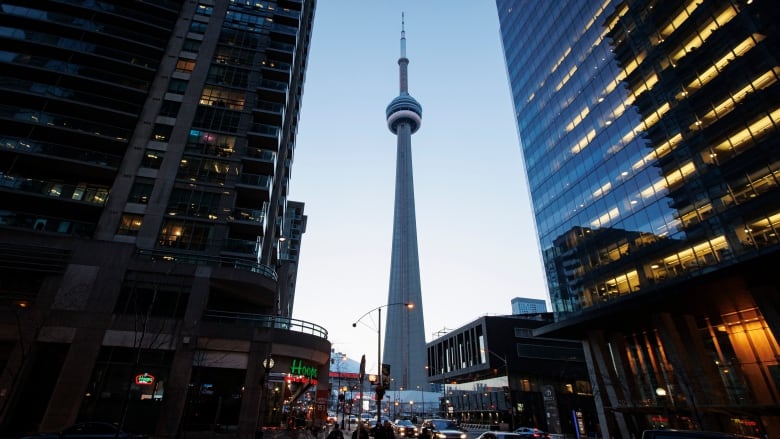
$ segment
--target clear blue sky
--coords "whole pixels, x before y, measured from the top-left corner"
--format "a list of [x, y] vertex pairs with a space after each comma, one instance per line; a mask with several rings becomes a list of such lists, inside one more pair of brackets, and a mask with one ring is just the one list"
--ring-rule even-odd
[[501, 46], [495, 2], [486, 0], [456, 2], [440, 0], [320, 0], [317, 7], [292, 175], [290, 199], [304, 202], [309, 225], [303, 237], [293, 317], [325, 326], [335, 349], [355, 359], [366, 353], [369, 371], [376, 368], [377, 326], [366, 316], [369, 327], [351, 324], [365, 312], [387, 302], [394, 193], [396, 138], [386, 127], [385, 107], [398, 93], [398, 66], [401, 12], [405, 13], [410, 92], [423, 106], [422, 127], [412, 138], [417, 224], [426, 342], [438, 331], [457, 328], [483, 315], [510, 314], [512, 297], [548, 298], [540, 258]]

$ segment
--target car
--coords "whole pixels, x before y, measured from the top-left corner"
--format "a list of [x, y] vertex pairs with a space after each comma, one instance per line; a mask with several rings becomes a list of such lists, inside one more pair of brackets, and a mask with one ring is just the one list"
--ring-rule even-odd
[[393, 428], [396, 434], [405, 437], [417, 437], [418, 433], [417, 427], [409, 420], [398, 420], [393, 424]]
[[546, 439], [550, 438], [550, 435], [542, 430], [534, 427], [521, 427], [514, 430], [513, 432], [519, 435], [522, 439], [529, 438], [533, 438]]
[[348, 423], [351, 424], [357, 424], [358, 420], [356, 416], [354, 415], [349, 415], [348, 418]]
[[492, 431], [488, 431], [481, 434], [477, 439], [521, 439], [524, 437], [518, 433], [510, 432]]
[[704, 439], [758, 439], [753, 437], [727, 433], [706, 431], [682, 430], [665, 430], [647, 430], [642, 433], [642, 439], [685, 439], [689, 438]]
[[334, 424], [338, 422], [338, 416], [336, 413], [332, 412], [328, 412], [326, 422], [328, 424]]
[[145, 435], [137, 435], [120, 430], [115, 424], [105, 422], [90, 421], [92, 422], [83, 422], [75, 424], [59, 432], [43, 433], [23, 437], [22, 439], [111, 439], [115, 438], [124, 439], [145, 438]]
[[456, 422], [448, 419], [431, 419], [424, 421], [422, 427], [430, 430], [434, 438], [435, 439], [466, 439], [467, 435], [465, 431], [458, 426]]

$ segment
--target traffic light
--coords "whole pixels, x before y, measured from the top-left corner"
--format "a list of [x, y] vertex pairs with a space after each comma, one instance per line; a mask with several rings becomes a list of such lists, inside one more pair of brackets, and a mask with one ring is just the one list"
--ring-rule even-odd
[[385, 394], [385, 387], [381, 385], [377, 385], [375, 391], [376, 393], [376, 397], [378, 401], [383, 399]]

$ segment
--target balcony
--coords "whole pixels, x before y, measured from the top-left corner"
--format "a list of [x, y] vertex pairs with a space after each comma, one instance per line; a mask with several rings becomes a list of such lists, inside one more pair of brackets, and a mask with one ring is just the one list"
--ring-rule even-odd
[[[261, 275], [264, 278], [275, 282], [278, 280], [276, 272], [273, 267], [248, 260], [244, 258], [240, 258], [221, 256], [209, 256], [198, 254], [188, 254], [169, 251], [153, 250], [145, 250], [139, 249], [136, 253], [136, 257], [142, 261], [150, 261], [156, 264], [162, 262], [179, 263], [219, 267], [226, 269], [235, 269]], [[211, 276], [218, 276], [216, 273]]]
[[266, 217], [265, 210], [252, 209], [240, 208], [234, 208], [228, 219], [232, 221], [238, 221], [252, 223], [256, 223], [263, 224]]
[[282, 104], [286, 103], [287, 99], [288, 83], [283, 81], [279, 81], [268, 79], [263, 79], [258, 83], [257, 90], [259, 99]]
[[252, 109], [254, 122], [259, 123], [281, 126], [283, 122], [285, 113], [285, 107], [282, 103], [263, 101], [258, 101], [257, 105]]
[[292, 69], [291, 64], [285, 62], [268, 59], [263, 61], [261, 66], [263, 77], [267, 79], [286, 82], [290, 80], [290, 76]]
[[65, 146], [51, 143], [39, 142], [11, 137], [0, 136], [0, 149], [27, 154], [39, 156], [44, 156], [76, 161], [90, 165], [113, 168], [117, 168], [121, 161], [121, 157], [93, 151]]
[[242, 173], [238, 176], [238, 180], [235, 184], [235, 188], [238, 193], [238, 199], [242, 200], [241, 204], [247, 206], [259, 206], [270, 199], [270, 195], [272, 188], [272, 178], [268, 175], [246, 173]]
[[258, 123], [252, 124], [247, 133], [248, 140], [250, 147], [260, 148], [275, 151], [279, 151], [280, 139], [280, 134], [281, 130], [276, 126]]
[[28, 230], [34, 230], [86, 238], [91, 238], [96, 228], [96, 222], [73, 221], [69, 219], [27, 214], [5, 210], [0, 210], [0, 228], [12, 228]]
[[256, 256], [259, 251], [259, 244], [258, 240], [248, 240], [229, 238], [225, 238], [222, 242], [221, 252], [236, 253], [244, 255], [249, 255]]
[[322, 338], [327, 339], [328, 333], [326, 329], [318, 325], [305, 321], [272, 315], [259, 314], [214, 310], [206, 310], [203, 316], [203, 320], [213, 321], [225, 324], [241, 325], [262, 328], [272, 328], [314, 335]]
[[86, 204], [90, 204], [98, 206], [102, 206], [106, 203], [108, 196], [108, 189], [104, 187], [88, 187], [82, 184], [76, 185], [66, 184], [54, 181], [40, 180], [9, 175], [0, 175], [0, 188], [8, 188], [17, 191], [43, 195], [53, 198], [76, 201], [80, 201]]
[[251, 236], [253, 235], [258, 236], [263, 235], [264, 231], [266, 216], [265, 210], [259, 209], [250, 209], [237, 207], [228, 215], [229, 233], [234, 236]]
[[273, 54], [275, 58], [289, 62], [293, 61], [295, 50], [295, 45], [290, 43], [286, 43], [279, 41], [275, 41], [271, 40], [266, 50], [268, 54]]
[[242, 172], [247, 173], [272, 175], [275, 171], [277, 155], [275, 152], [255, 147], [248, 146], [239, 149], [242, 161]]

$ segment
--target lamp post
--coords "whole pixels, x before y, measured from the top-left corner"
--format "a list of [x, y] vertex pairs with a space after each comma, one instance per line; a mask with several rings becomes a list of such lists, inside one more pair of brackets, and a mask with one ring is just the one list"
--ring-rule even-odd
[[375, 389], [377, 420], [377, 424], [380, 424], [382, 418], [381, 403], [384, 396], [385, 389], [389, 382], [384, 384], [383, 375], [383, 371], [381, 353], [381, 309], [395, 305], [403, 305], [408, 309], [412, 309], [414, 304], [406, 302], [396, 302], [379, 306], [368, 311], [358, 318], [352, 325], [354, 327], [365, 317], [374, 311], [378, 311], [377, 330], [377, 384]]
[[667, 401], [667, 392], [665, 388], [661, 387], [657, 387], [655, 390], [656, 395], [660, 398], [663, 405], [664, 412], [664, 416], [666, 419], [667, 426], [671, 426], [671, 420], [669, 416], [669, 409]]
[[514, 430], [515, 410], [512, 399], [512, 393], [511, 382], [510, 377], [509, 364], [506, 357], [497, 354], [487, 349], [483, 348], [482, 351], [492, 355], [502, 361], [506, 376], [508, 390], [509, 392], [509, 400], [508, 398], [510, 417], [510, 431]]
[[422, 416], [424, 417], [425, 415], [425, 406], [424, 395], [424, 391], [423, 387], [418, 385], [417, 388], [420, 389], [421, 399], [420, 411]]

